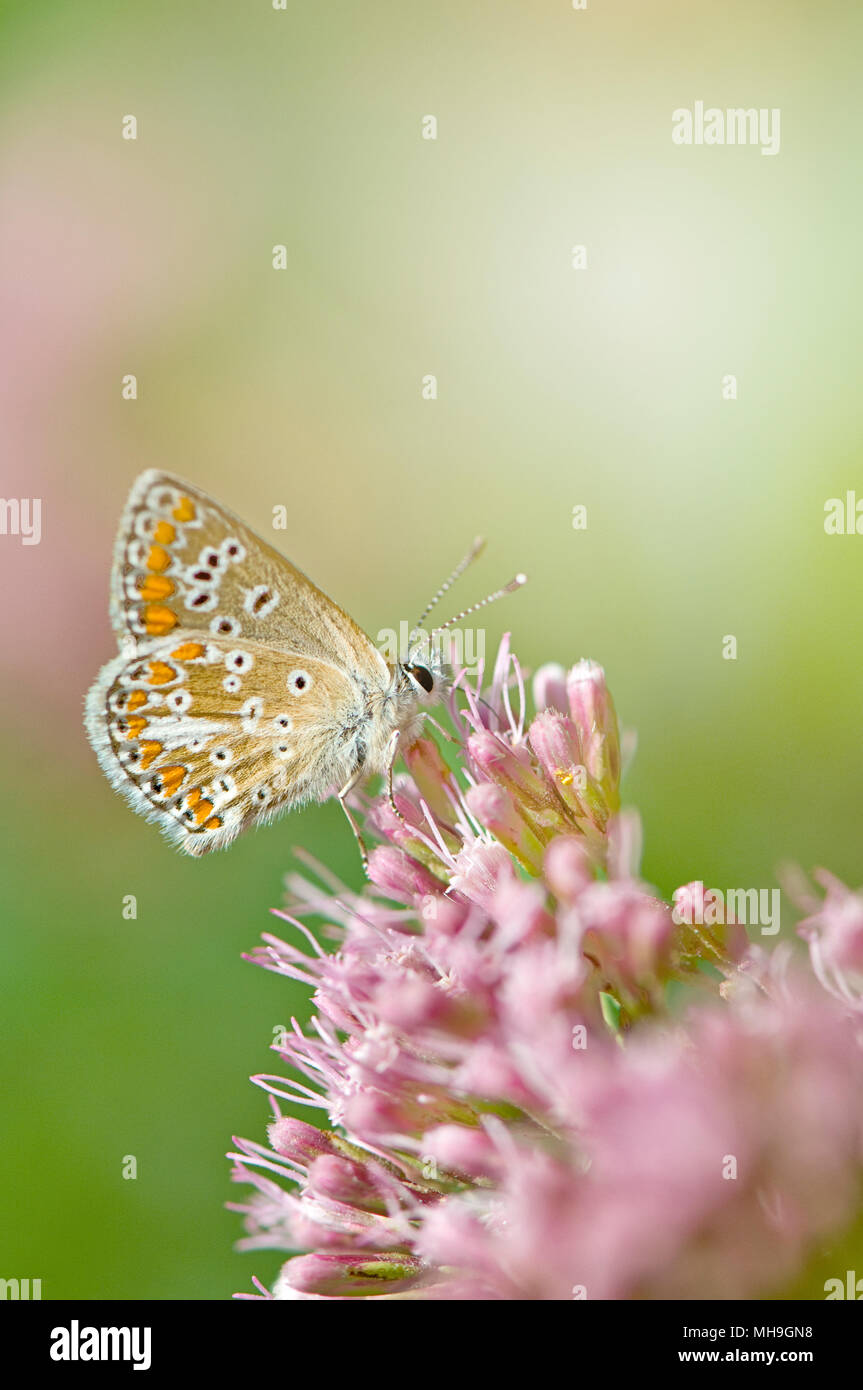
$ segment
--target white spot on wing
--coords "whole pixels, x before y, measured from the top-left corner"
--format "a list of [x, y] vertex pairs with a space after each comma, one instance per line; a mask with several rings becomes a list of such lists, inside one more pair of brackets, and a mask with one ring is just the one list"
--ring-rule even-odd
[[291, 671], [287, 678], [287, 686], [289, 691], [296, 696], [301, 696], [307, 693], [311, 688], [313, 683], [312, 678], [306, 669], [298, 668]]
[[280, 593], [269, 585], [258, 585], [246, 591], [244, 597], [244, 609], [255, 619], [261, 619], [267, 617], [273, 610], [279, 602]]
[[242, 706], [240, 712], [244, 732], [249, 733], [255, 732], [259, 721], [263, 713], [263, 701], [258, 697], [251, 697]]
[[246, 549], [236, 537], [228, 537], [221, 543], [220, 552], [222, 558], [225, 562], [239, 564], [246, 556]]
[[244, 674], [251, 670], [254, 664], [254, 660], [251, 653], [237, 649], [229, 652], [225, 657], [224, 663], [227, 669], [233, 673]]
[[185, 598], [185, 608], [198, 613], [204, 613], [212, 611], [218, 606], [218, 595], [215, 589], [200, 587], [189, 590]]

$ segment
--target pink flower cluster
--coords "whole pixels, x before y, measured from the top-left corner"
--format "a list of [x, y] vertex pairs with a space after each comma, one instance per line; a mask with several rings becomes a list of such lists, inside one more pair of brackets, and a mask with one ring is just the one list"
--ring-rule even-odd
[[[797, 1278], [811, 1252], [840, 1235], [859, 1209], [863, 1171], [863, 900], [828, 878], [825, 902], [810, 896], [804, 926], [816, 980], [781, 947], [766, 955], [739, 926], [678, 925], [671, 908], [638, 878], [638, 818], [620, 811], [621, 738], [602, 669], [592, 663], [541, 670], [534, 679], [536, 713], [529, 723], [522, 671], [504, 643], [488, 690], [460, 679], [449, 710], [458, 735], [450, 768], [437, 743], [424, 738], [406, 755], [410, 774], [397, 780], [393, 806], [386, 796], [356, 804], [373, 848], [368, 889], [356, 895], [319, 870], [316, 878], [292, 875], [286, 919], [301, 945], [267, 935], [252, 959], [312, 988], [316, 1016], [275, 1045], [291, 1075], [254, 1078], [270, 1093], [275, 1115], [267, 1146], [239, 1140], [233, 1177], [256, 1188], [244, 1206], [248, 1248], [292, 1251], [269, 1297], [292, 1299], [362, 1297], [463, 1299], [744, 1298], [775, 1295]], [[280, 1113], [279, 1100], [323, 1112], [327, 1130]], [[303, 918], [323, 918], [339, 949], [325, 953]], [[699, 895], [693, 883], [675, 901]]]

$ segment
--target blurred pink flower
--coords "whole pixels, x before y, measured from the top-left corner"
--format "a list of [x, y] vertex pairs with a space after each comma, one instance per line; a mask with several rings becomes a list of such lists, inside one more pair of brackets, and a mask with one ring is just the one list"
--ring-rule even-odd
[[819, 870], [814, 876], [827, 892], [823, 902], [813, 896], [804, 897], [804, 902], [811, 908], [811, 915], [799, 924], [798, 932], [808, 943], [813, 970], [825, 988], [858, 1012], [863, 1012], [863, 892], [853, 892], [827, 871]]
[[[826, 992], [776, 952], [750, 947], [736, 923], [708, 928], [676, 923], [669, 906], [637, 877], [641, 830], [632, 812], [619, 813], [620, 738], [603, 672], [592, 663], [537, 673], [533, 689], [553, 705], [528, 720], [523, 676], [504, 643], [488, 690], [459, 679], [450, 712], [461, 742], [454, 774], [427, 740], [413, 748], [394, 797], [365, 800], [356, 808], [379, 843], [370, 857], [371, 886], [357, 895], [321, 871], [289, 877], [290, 906], [279, 915], [302, 937], [304, 949], [268, 934], [251, 959], [312, 988], [317, 1017], [275, 1045], [291, 1076], [256, 1076], [274, 1105], [269, 1147], [240, 1140], [233, 1176], [257, 1189], [242, 1210], [249, 1233], [242, 1247], [308, 1251], [287, 1260], [272, 1293], [276, 1299], [365, 1297], [459, 1299], [770, 1297], [796, 1277], [811, 1251], [851, 1222], [859, 1201], [863, 1153], [863, 1060], [849, 979], [860, 962], [861, 901], [829, 879], [827, 901], [806, 926]], [[324, 917], [339, 949], [325, 954], [302, 919]], [[322, 1112], [328, 1130], [280, 1114], [281, 1101]], [[694, 1002], [682, 1016], [671, 1011], [668, 985], [686, 981]]]

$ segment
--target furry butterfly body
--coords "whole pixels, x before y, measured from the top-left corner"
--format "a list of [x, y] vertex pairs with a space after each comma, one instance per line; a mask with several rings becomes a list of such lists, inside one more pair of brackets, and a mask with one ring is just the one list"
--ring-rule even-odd
[[86, 729], [105, 774], [137, 811], [156, 821], [171, 840], [195, 856], [228, 844], [248, 826], [335, 791], [341, 800], [362, 776], [391, 771], [398, 742], [414, 740], [424, 708], [442, 698], [447, 679], [441, 663], [388, 662], [354, 621], [295, 567], [206, 494], [170, 474], [150, 470], [135, 482], [119, 527], [111, 583], [111, 615], [122, 653], [103, 668], [86, 698]]

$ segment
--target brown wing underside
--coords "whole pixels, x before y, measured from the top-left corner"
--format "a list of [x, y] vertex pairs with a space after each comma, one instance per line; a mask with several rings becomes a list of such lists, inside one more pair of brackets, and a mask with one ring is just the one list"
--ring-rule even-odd
[[199, 854], [229, 843], [242, 829], [305, 800], [323, 798], [334, 784], [346, 781], [356, 762], [355, 739], [366, 710], [361, 689], [346, 673], [306, 653], [287, 652], [243, 640], [211, 638], [195, 632], [181, 631], [133, 659], [118, 658], [105, 667], [88, 698], [88, 728], [105, 772], [137, 809], [158, 821], [169, 837], [190, 853]]
[[386, 677], [386, 663], [361, 628], [301, 572], [227, 510], [197, 488], [168, 473], [152, 470], [139, 476], [130, 494], [117, 536], [111, 590], [111, 618], [119, 637], [141, 642], [191, 629], [221, 638], [241, 638], [316, 657], [358, 672], [361, 678], [380, 681]]

